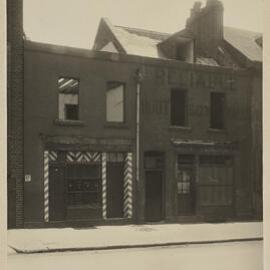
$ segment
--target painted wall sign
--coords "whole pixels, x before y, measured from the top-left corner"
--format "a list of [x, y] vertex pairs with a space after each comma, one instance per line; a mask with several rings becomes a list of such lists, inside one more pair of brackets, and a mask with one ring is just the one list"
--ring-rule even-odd
[[207, 88], [211, 89], [218, 88], [234, 90], [236, 83], [236, 76], [232, 73], [221, 73], [205, 71], [180, 70], [176, 69], [168, 69], [168, 84], [178, 84], [179, 86], [188, 87]]
[[[143, 99], [141, 103], [141, 109], [143, 114], [150, 115], [157, 115], [162, 116], [160, 115], [166, 116], [170, 114], [170, 101], [166, 100], [167, 99], [161, 100], [153, 100]], [[199, 104], [191, 100], [189, 103], [187, 108], [189, 116], [199, 117], [202, 116], [208, 116], [210, 112], [210, 105], [208, 104]], [[228, 115], [228, 117], [243, 118], [245, 119], [248, 115], [247, 111], [239, 103], [235, 102], [231, 104], [229, 104], [226, 108], [226, 115]]]
[[141, 105], [143, 114], [150, 114], [163, 115], [167, 115], [169, 112], [169, 101], [167, 100], [149, 100], [143, 99]]

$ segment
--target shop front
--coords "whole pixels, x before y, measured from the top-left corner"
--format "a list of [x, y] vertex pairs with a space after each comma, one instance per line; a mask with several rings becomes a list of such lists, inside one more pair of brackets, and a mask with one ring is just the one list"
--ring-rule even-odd
[[235, 157], [237, 153], [233, 144], [229, 143], [196, 142], [192, 141], [188, 142], [187, 141], [173, 140], [176, 147], [175, 162], [175, 170], [177, 213], [179, 220], [186, 218], [202, 220], [226, 220], [234, 217], [235, 199], [234, 190], [235, 180], [234, 171], [236, 166]]
[[96, 152], [87, 150], [83, 151], [76, 150], [72, 151], [54, 150], [44, 150], [44, 222], [49, 225], [62, 224], [73, 222], [80, 224], [80, 222], [88, 222], [93, 224], [112, 223], [113, 221], [126, 222], [133, 219], [133, 154], [130, 152]]

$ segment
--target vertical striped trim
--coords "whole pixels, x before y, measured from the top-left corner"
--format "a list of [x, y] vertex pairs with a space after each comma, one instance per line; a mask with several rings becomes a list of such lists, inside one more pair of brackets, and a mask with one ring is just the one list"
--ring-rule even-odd
[[102, 213], [103, 219], [106, 219], [107, 217], [107, 172], [106, 168], [107, 164], [107, 155], [106, 153], [102, 153], [101, 161], [102, 165]]
[[127, 153], [125, 160], [124, 171], [124, 217], [127, 218], [132, 218], [133, 214], [133, 203], [132, 184], [132, 179], [133, 175], [132, 166], [132, 153]]
[[49, 153], [48, 151], [44, 151], [44, 220], [45, 222], [49, 222]]

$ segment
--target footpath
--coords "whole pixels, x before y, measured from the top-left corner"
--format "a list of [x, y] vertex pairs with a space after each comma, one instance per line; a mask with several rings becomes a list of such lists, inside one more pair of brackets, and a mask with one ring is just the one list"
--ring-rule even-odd
[[262, 222], [250, 222], [248, 223], [196, 224], [159, 224], [112, 226], [101, 226], [90, 228], [72, 228], [20, 229], [16, 229], [8, 230], [8, 254], [24, 253], [28, 254], [35, 253], [94, 250], [117, 249], [177, 245], [207, 244], [216, 243], [246, 241], [258, 241], [262, 240], [263, 234], [263, 226]]

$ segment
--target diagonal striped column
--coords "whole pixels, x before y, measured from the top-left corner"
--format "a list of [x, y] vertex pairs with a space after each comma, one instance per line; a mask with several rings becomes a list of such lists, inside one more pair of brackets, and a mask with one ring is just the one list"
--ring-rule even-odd
[[49, 157], [49, 161], [56, 161], [57, 159], [57, 152], [55, 151], [49, 151], [48, 153]]
[[102, 153], [101, 161], [102, 169], [102, 213], [103, 219], [106, 219], [107, 217], [107, 172], [106, 168], [107, 164], [107, 155], [106, 153]]
[[133, 175], [132, 168], [132, 153], [127, 153], [125, 160], [124, 171], [124, 217], [127, 218], [132, 218], [133, 214], [133, 207], [132, 202], [133, 198], [132, 189], [132, 179]]
[[44, 151], [44, 220], [45, 222], [49, 222], [49, 153], [48, 151]]

